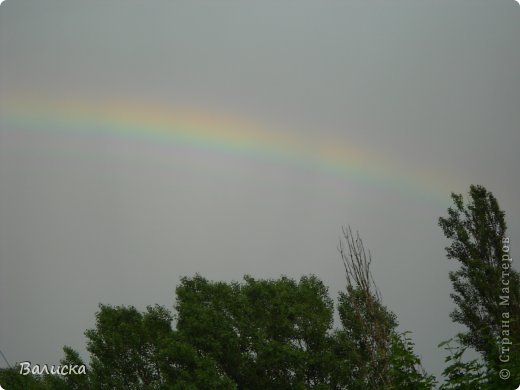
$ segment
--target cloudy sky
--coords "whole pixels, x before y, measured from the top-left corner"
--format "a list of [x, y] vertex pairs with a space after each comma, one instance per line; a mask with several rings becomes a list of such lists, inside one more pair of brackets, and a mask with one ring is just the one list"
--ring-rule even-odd
[[237, 280], [247, 273], [257, 278], [317, 274], [329, 287], [333, 298], [344, 286], [343, 271], [336, 248], [343, 224], [359, 231], [373, 257], [373, 273], [386, 305], [398, 315], [401, 329], [411, 331], [426, 368], [437, 375], [442, 371], [444, 354], [436, 345], [461, 330], [448, 319], [452, 307], [448, 271], [454, 268], [444, 256], [446, 242], [436, 222], [450, 204], [449, 192], [466, 193], [471, 183], [482, 184], [494, 193], [506, 212], [513, 249], [520, 232], [520, 185], [518, 177], [520, 134], [520, 9], [513, 0], [275, 1], [134, 1], [6, 0], [0, 7], [0, 348], [11, 362], [57, 363], [66, 343], [85, 354], [83, 330], [93, 326], [98, 303], [134, 305], [140, 309], [155, 302], [171, 308], [178, 278], [198, 272], [210, 279]]

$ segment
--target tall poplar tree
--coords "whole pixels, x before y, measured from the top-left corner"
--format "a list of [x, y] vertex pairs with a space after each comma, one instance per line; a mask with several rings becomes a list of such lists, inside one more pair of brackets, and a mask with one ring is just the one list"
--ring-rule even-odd
[[505, 212], [500, 209], [498, 202], [491, 192], [479, 185], [470, 185], [469, 198], [465, 201], [462, 196], [452, 193], [453, 207], [448, 208], [448, 216], [439, 218], [439, 225], [451, 243], [446, 249], [447, 257], [458, 262], [461, 268], [450, 272], [449, 276], [455, 291], [451, 295], [457, 306], [451, 314], [452, 320], [468, 327], [467, 332], [461, 335], [460, 340], [463, 346], [473, 348], [481, 354], [492, 378], [506, 366], [512, 373], [511, 380], [519, 375], [520, 335], [520, 274], [512, 268], [511, 244], [506, 232]]

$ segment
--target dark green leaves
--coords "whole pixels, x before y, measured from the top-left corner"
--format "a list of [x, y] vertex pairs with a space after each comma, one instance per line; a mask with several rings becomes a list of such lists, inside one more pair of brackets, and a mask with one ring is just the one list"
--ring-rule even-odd
[[[473, 348], [482, 355], [487, 378], [485, 388], [506, 388], [518, 383], [513, 377], [520, 377], [520, 295], [520, 277], [517, 271], [511, 268], [510, 262], [503, 260], [510, 257], [505, 216], [493, 194], [481, 186], [472, 185], [466, 203], [461, 195], [451, 194], [455, 206], [448, 209], [448, 216], [439, 218], [439, 223], [445, 235], [452, 242], [446, 249], [447, 257], [458, 262], [460, 268], [449, 273], [454, 292], [451, 296], [458, 307], [450, 314], [453, 320], [466, 326], [468, 331], [458, 336], [456, 341], [460, 343], [459, 351], [450, 355], [448, 368], [444, 371], [449, 381], [445, 388], [473, 388], [474, 381], [483, 381], [480, 372], [481, 367], [477, 361], [463, 362], [460, 358], [467, 347]], [[500, 370], [506, 370], [511, 373], [511, 378], [504, 380], [499, 377]], [[505, 344], [507, 350], [503, 349], [503, 338], [512, 345]], [[507, 305], [500, 304], [505, 301]]]

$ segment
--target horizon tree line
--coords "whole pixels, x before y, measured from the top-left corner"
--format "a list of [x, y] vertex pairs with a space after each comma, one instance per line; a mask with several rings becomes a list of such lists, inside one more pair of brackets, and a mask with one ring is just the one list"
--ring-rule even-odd
[[[142, 313], [132, 306], [99, 305], [94, 328], [85, 332], [90, 359], [87, 365], [72, 348], [65, 346], [61, 365], [84, 365], [88, 367], [85, 375], [20, 375], [18, 367], [0, 369], [0, 384], [7, 389], [295, 389], [429, 389], [437, 387], [441, 389], [515, 389], [520, 382], [520, 276], [513, 268], [505, 215], [494, 196], [482, 186], [472, 185], [466, 202], [462, 195], [451, 194], [453, 205], [437, 222], [450, 243], [446, 250], [447, 258], [458, 262], [459, 268], [449, 273], [456, 308], [450, 315], [452, 320], [465, 326], [467, 330], [440, 344], [448, 353], [442, 383], [425, 371], [417, 354], [409, 332], [399, 332], [397, 316], [385, 306], [370, 269], [372, 259], [359, 234], [354, 234], [350, 227], [343, 228], [338, 250], [345, 272], [345, 287], [335, 302], [330, 298], [327, 287], [314, 275], [304, 276], [298, 281], [285, 277], [263, 280], [246, 275], [242, 282], [212, 282], [199, 275], [182, 278], [176, 289], [175, 313], [159, 305], [149, 306]], [[479, 354], [479, 359], [465, 360], [464, 354], [470, 348]], [[339, 315], [339, 326], [333, 326], [335, 309]]]

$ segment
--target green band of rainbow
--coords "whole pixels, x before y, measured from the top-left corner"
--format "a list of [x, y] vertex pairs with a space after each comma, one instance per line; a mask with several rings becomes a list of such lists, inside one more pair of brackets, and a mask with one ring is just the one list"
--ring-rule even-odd
[[411, 174], [406, 172], [390, 159], [357, 148], [340, 139], [325, 141], [318, 139], [312, 139], [294, 133], [270, 130], [265, 126], [243, 120], [237, 117], [226, 117], [194, 109], [173, 110], [157, 105], [133, 104], [122, 101], [93, 104], [85, 101], [39, 101], [18, 99], [0, 104], [0, 124], [49, 131], [61, 129], [72, 132], [79, 131], [90, 133], [109, 133], [124, 137], [136, 137], [157, 142], [171, 142], [205, 150], [238, 154], [246, 158], [257, 158], [277, 163], [292, 164], [334, 175], [346, 179], [353, 179], [423, 197], [427, 200], [445, 203], [449, 198], [450, 184], [448, 179], [432, 173]]

